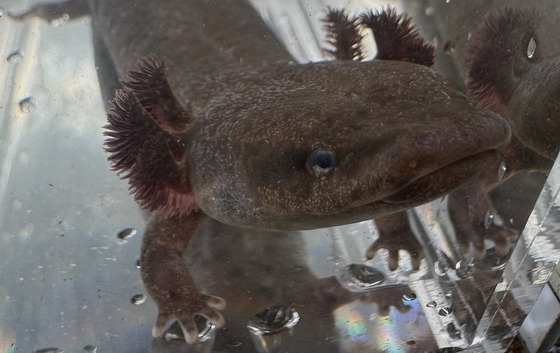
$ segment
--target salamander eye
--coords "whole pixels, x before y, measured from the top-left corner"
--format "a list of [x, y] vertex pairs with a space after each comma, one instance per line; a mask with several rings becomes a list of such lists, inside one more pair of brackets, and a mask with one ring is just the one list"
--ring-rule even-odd
[[324, 176], [330, 174], [334, 170], [335, 164], [335, 156], [333, 151], [322, 149], [316, 149], [309, 157], [307, 163], [308, 168], [315, 176], [319, 177]]

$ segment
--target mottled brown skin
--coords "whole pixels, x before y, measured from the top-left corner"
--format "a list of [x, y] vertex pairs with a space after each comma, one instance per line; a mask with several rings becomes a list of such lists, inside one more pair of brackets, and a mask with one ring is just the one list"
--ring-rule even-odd
[[[514, 135], [509, 144], [501, 150], [503, 160], [488, 168], [486, 174], [473, 183], [451, 193], [448, 202], [449, 215], [454, 226], [457, 240], [463, 253], [469, 252], [472, 246], [475, 259], [480, 260], [486, 256], [485, 240], [490, 240], [495, 244], [494, 251], [497, 256], [504, 258], [510, 251], [525, 223], [544, 180], [538, 175], [528, 174], [536, 172], [548, 172], [554, 160], [560, 134], [558, 126], [560, 74], [559, 47], [550, 41], [555, 37], [548, 32], [556, 30], [556, 26], [551, 27], [551, 18], [545, 19], [532, 8], [501, 8], [490, 10], [497, 5], [489, 2], [455, 3], [453, 7], [443, 1], [433, 1], [429, 4], [444, 21], [436, 21], [440, 31], [437, 38], [452, 48], [438, 55], [436, 66], [440, 69], [445, 69], [442, 58], [446, 55], [455, 59], [455, 67], [463, 72], [469, 93], [481, 107], [504, 116], [511, 123]], [[401, 238], [402, 250], [408, 250], [411, 243], [418, 244], [410, 228], [400, 226], [385, 227], [377, 243], [389, 242], [392, 246], [392, 254], [398, 259], [395, 237]], [[522, 202], [508, 202], [516, 199], [512, 193], [528, 189], [528, 185], [536, 185], [532, 194], [526, 194]], [[505, 225], [487, 224], [487, 213], [504, 216]], [[528, 47], [532, 37], [536, 44], [534, 53], [528, 58]], [[497, 172], [502, 161], [506, 168], [505, 174], [500, 178]], [[373, 257], [376, 252], [369, 250], [368, 257]], [[496, 210], [495, 201], [499, 207], [502, 213]], [[485, 18], [481, 8], [488, 12]], [[453, 18], [457, 15], [461, 16], [460, 20]], [[516, 184], [509, 185], [510, 179]]]
[[[370, 62], [338, 61], [296, 65], [247, 3], [238, 0], [206, 1], [143, 1], [134, 0], [109, 1], [89, 1], [98, 58], [103, 58], [100, 80], [115, 72], [126, 78], [117, 93], [108, 119], [106, 147], [115, 170], [124, 173], [139, 204], [153, 212], [144, 239], [141, 271], [147, 288], [160, 310], [153, 333], [160, 335], [169, 320], [178, 319], [188, 342], [196, 342], [198, 332], [193, 320], [195, 315], [202, 315], [220, 327], [224, 322], [218, 311], [225, 303], [216, 297], [199, 294], [181, 258], [201, 219], [207, 216], [228, 224], [259, 229], [309, 229], [349, 223], [386, 215], [432, 200], [476, 179], [479, 171], [500, 160], [498, 152], [510, 138], [509, 126], [498, 115], [478, 109], [459, 88], [425, 66], [415, 63], [417, 52], [405, 46], [410, 45], [419, 50], [421, 59], [430, 53], [429, 46], [417, 47], [417, 34], [399, 45], [400, 61], [380, 60]], [[403, 34], [409, 29], [399, 21], [395, 25], [403, 28], [386, 33]], [[143, 58], [135, 68], [130, 69], [139, 58]], [[108, 87], [115, 83], [108, 78]]]
[[[474, 32], [467, 48], [466, 59], [468, 71], [467, 86], [470, 93], [479, 103], [481, 107], [501, 114], [511, 123], [514, 135], [509, 143], [503, 150], [504, 162], [507, 169], [503, 179], [487, 178], [485, 185], [476, 185], [469, 191], [456, 191], [450, 195], [450, 214], [455, 225], [460, 227], [460, 234], [468, 234], [467, 238], [461, 235], [463, 246], [468, 249], [468, 240], [472, 241], [477, 259], [484, 256], [484, 239], [490, 239], [496, 244], [495, 248], [497, 256], [506, 256], [517, 237], [519, 231], [494, 225], [484, 226], [485, 212], [495, 213], [492, 201], [483, 195], [521, 171], [548, 172], [554, 160], [560, 135], [560, 130], [556, 127], [559, 121], [558, 87], [560, 87], [560, 59], [553, 57], [547, 58], [545, 53], [547, 45], [544, 41], [543, 28], [539, 26], [540, 17], [534, 9], [513, 9], [508, 7], [489, 12], [483, 21]], [[477, 212], [465, 212], [467, 207]]]

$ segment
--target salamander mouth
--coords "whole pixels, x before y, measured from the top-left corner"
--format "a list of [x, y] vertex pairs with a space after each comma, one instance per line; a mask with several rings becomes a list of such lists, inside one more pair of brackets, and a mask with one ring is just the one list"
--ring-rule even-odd
[[496, 177], [499, 173], [498, 168], [501, 158], [498, 150], [487, 150], [448, 164], [426, 175], [420, 177], [412, 181], [396, 192], [376, 202], [381, 202], [389, 204], [400, 204], [404, 203], [416, 205], [431, 201], [478, 179], [491, 168], [496, 168]]

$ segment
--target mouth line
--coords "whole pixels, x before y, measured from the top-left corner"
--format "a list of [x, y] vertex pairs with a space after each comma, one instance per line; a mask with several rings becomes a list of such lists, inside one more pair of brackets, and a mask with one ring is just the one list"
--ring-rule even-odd
[[387, 197], [374, 201], [374, 203], [380, 202], [388, 204], [413, 203], [422, 204], [433, 200], [443, 196], [477, 179], [482, 174], [486, 167], [496, 161], [500, 153], [496, 150], [486, 150], [447, 164], [427, 174], [418, 177]]
[[443, 196], [477, 179], [484, 170], [484, 168], [496, 161], [500, 153], [496, 150], [486, 150], [444, 165], [437, 169], [416, 178], [386, 197], [372, 201], [363, 203], [363, 205], [382, 203], [389, 204], [396, 204], [409, 203], [417, 205], [428, 202]]

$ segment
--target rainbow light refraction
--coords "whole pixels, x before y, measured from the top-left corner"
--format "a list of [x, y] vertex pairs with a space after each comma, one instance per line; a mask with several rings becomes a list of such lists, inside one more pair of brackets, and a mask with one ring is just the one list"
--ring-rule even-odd
[[413, 341], [417, 337], [421, 336], [430, 328], [423, 324], [423, 315], [419, 301], [416, 299], [405, 302], [409, 308], [407, 312], [401, 312], [395, 306], [390, 306], [390, 312], [388, 316], [378, 316], [377, 304], [367, 304], [355, 302], [343, 306], [335, 311], [336, 320], [335, 324], [340, 334], [342, 352], [349, 353], [362, 353], [365, 348], [368, 352], [405, 353], [413, 348], [406, 342]]

